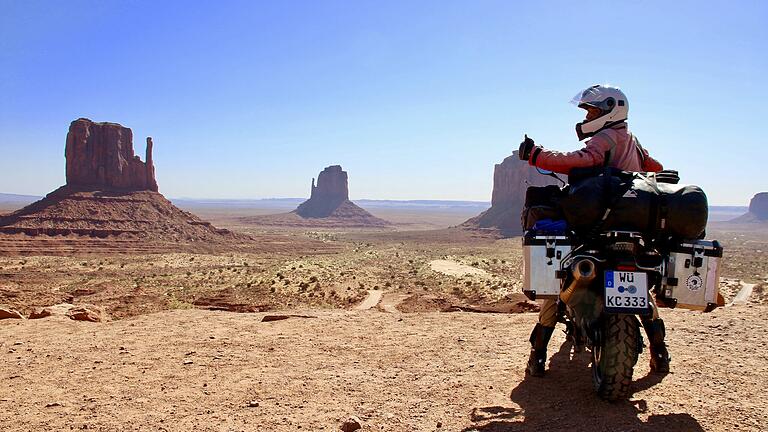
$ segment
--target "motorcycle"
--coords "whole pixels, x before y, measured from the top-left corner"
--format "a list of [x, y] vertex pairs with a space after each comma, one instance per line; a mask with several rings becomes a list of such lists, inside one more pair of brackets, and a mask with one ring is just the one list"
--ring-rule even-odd
[[564, 277], [560, 300], [565, 306], [568, 334], [577, 349], [585, 342], [592, 355], [592, 374], [594, 389], [600, 397], [610, 401], [625, 398], [629, 392], [634, 368], [643, 349], [643, 342], [638, 315], [651, 315], [652, 291], [658, 292], [664, 271], [664, 258], [658, 251], [646, 248], [639, 232], [610, 231], [602, 234], [593, 241], [579, 245], [562, 261], [560, 273]]
[[[612, 401], [626, 398], [629, 394], [634, 369], [644, 345], [639, 317], [650, 317], [656, 304], [666, 307], [678, 306], [707, 311], [717, 307], [719, 270], [719, 260], [723, 250], [717, 243], [702, 240], [680, 241], [671, 236], [659, 236], [658, 231], [646, 230], [618, 229], [617, 226], [634, 227], [639, 225], [604, 220], [587, 230], [576, 231], [568, 229], [565, 221], [554, 221], [543, 216], [558, 215], [561, 209], [553, 208], [551, 215], [539, 208], [535, 212], [536, 223], [527, 220], [528, 201], [523, 216], [524, 238], [524, 293], [532, 300], [544, 298], [557, 299], [564, 316], [568, 336], [577, 352], [584, 345], [591, 351], [592, 361], [591, 369], [594, 389], [601, 398]], [[541, 198], [542, 192], [568, 194], [568, 185], [559, 191], [551, 186], [529, 190], [526, 202], [532, 196]], [[546, 198], [547, 205], [551, 205], [551, 198]]]

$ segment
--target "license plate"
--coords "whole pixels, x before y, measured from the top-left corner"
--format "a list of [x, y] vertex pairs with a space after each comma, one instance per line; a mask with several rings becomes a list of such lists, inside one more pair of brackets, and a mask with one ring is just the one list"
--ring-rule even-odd
[[629, 313], [642, 313], [648, 311], [648, 291], [647, 274], [643, 272], [617, 271], [605, 271], [605, 307], [608, 312]]

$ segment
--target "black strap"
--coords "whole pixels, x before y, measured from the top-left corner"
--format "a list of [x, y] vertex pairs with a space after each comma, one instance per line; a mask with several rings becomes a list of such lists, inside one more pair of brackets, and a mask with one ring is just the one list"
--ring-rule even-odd
[[609, 141], [611, 145], [610, 149], [605, 152], [604, 156], [603, 167], [608, 168], [611, 161], [613, 150], [616, 148], [617, 144], [616, 142], [610, 135], [606, 130], [605, 136]]
[[639, 141], [634, 134], [631, 134], [631, 138], [636, 150], [638, 153], [640, 159], [641, 165], [641, 170], [645, 165], [645, 161], [646, 159], [645, 154], [643, 150], [644, 150], [640, 144]]
[[667, 196], [659, 189], [656, 178], [656, 174], [654, 173], [647, 176], [641, 174], [637, 174], [653, 189], [653, 193], [651, 207], [649, 214], [648, 228], [656, 230], [662, 230], [666, 228], [666, 221], [668, 214]]

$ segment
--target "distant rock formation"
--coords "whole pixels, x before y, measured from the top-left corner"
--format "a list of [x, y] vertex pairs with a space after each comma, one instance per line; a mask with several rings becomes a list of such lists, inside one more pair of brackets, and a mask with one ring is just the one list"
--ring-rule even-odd
[[501, 162], [495, 165], [491, 207], [483, 213], [464, 222], [461, 226], [465, 228], [497, 230], [507, 236], [521, 234], [521, 228], [520, 215], [525, 203], [525, 196], [528, 185], [543, 186], [557, 183], [553, 178], [539, 174], [535, 168], [530, 166], [527, 162], [519, 160], [516, 151]]
[[749, 212], [732, 220], [729, 222], [744, 223], [768, 223], [768, 192], [762, 192], [757, 194], [751, 199], [748, 211]]
[[347, 172], [343, 171], [340, 165], [333, 165], [326, 168], [320, 172], [317, 178], [317, 185], [315, 185], [315, 178], [312, 179], [311, 194], [309, 199], [300, 205], [294, 212], [305, 218], [321, 218], [328, 217], [345, 202], [348, 201], [348, 179]]
[[97, 123], [81, 118], [71, 123], [66, 143], [66, 172], [67, 184], [50, 193], [42, 199], [12, 213], [0, 217], [0, 235], [24, 235], [19, 238], [50, 236], [75, 236], [91, 238], [115, 238], [129, 249], [151, 251], [144, 244], [161, 242], [165, 244], [189, 246], [194, 243], [196, 249], [210, 249], [219, 246], [250, 241], [249, 237], [218, 228], [192, 214], [178, 208], [159, 193], [152, 158], [152, 138], [147, 138], [147, 163], [143, 162], [133, 153], [132, 130], [115, 123]]
[[753, 214], [757, 219], [762, 220], [768, 220], [768, 192], [762, 192], [757, 194], [751, 199], [749, 208], [749, 212]]
[[317, 177], [317, 185], [313, 177], [310, 198], [302, 203], [293, 211], [288, 213], [238, 218], [242, 222], [248, 224], [271, 226], [298, 227], [346, 228], [387, 227], [391, 225], [388, 221], [375, 217], [349, 200], [348, 195], [348, 175], [338, 164], [324, 168]]
[[115, 123], [102, 122], [98, 123], [81, 117], [71, 123], [67, 137], [65, 153], [66, 159], [66, 180], [68, 186], [95, 190], [106, 189], [141, 190], [158, 191], [152, 156], [153, 144], [151, 138], [147, 137], [146, 162], [142, 162], [138, 156], [134, 155], [132, 130]]

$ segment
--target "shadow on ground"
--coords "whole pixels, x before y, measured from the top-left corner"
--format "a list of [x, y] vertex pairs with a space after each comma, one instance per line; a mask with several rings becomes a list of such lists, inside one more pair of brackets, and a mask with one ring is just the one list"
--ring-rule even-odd
[[[547, 431], [565, 430], [578, 431], [678, 431], [695, 432], [704, 430], [695, 418], [686, 413], [662, 414], [652, 414], [644, 421], [639, 417], [649, 410], [646, 401], [641, 399], [614, 403], [605, 402], [597, 397], [592, 388], [589, 351], [571, 355], [571, 345], [567, 340], [550, 360], [550, 368], [545, 378], [525, 378], [511, 393], [510, 398], [513, 405], [507, 407], [499, 406], [479, 407], [472, 410], [470, 417], [474, 425], [467, 428], [462, 432]], [[663, 375], [649, 375], [635, 380], [632, 389], [636, 392], [652, 387], [662, 381]]]

